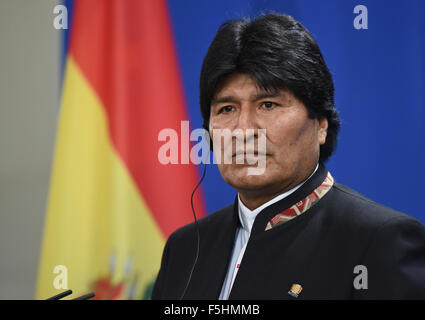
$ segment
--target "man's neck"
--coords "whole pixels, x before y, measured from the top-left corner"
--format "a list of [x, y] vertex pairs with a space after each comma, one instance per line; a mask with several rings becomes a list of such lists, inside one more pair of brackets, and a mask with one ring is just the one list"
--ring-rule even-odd
[[286, 194], [282, 199], [294, 192], [304, 184], [317, 170], [319, 165], [317, 164], [314, 170], [310, 174], [307, 178], [302, 178], [301, 181], [297, 180], [286, 185], [281, 185], [279, 189], [275, 189], [271, 192], [264, 192], [265, 190], [264, 188], [260, 194], [258, 191], [247, 190], [243, 190], [239, 191], [239, 198], [248, 209], [252, 211], [275, 198], [281, 195]]

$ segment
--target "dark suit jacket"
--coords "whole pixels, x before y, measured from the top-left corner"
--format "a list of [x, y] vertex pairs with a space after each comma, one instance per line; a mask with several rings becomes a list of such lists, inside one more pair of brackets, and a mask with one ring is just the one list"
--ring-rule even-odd
[[[229, 299], [398, 299], [425, 298], [425, 227], [416, 219], [371, 201], [355, 191], [335, 182], [332, 188], [309, 210], [285, 223], [265, 232], [266, 223], [278, 213], [303, 199], [322, 183], [327, 174], [327, 169], [321, 164], [315, 174], [298, 190], [286, 198], [264, 209], [256, 218], [239, 271], [233, 285]], [[240, 224], [238, 216], [238, 204], [236, 203], [199, 220], [200, 242], [199, 256], [184, 299], [218, 299], [231, 256], [236, 230]], [[164, 249], [161, 267], [152, 295], [152, 299], [180, 299], [188, 280], [195, 257], [197, 240], [196, 224], [190, 224], [174, 232], [168, 240]], [[302, 290], [296, 298], [287, 293], [293, 284], [301, 284]], [[354, 283], [357, 276], [362, 276], [362, 289], [356, 289]], [[355, 270], [357, 265], [365, 266], [367, 271], [367, 283], [365, 269]]]

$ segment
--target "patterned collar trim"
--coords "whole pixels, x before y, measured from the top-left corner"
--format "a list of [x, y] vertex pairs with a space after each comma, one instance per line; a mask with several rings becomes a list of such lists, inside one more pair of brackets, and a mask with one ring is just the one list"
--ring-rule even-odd
[[274, 216], [266, 225], [265, 232], [281, 224], [286, 222], [299, 215], [305, 212], [317, 203], [332, 187], [335, 181], [329, 171], [326, 177], [320, 186], [318, 186], [315, 190], [302, 200], [297, 203]]

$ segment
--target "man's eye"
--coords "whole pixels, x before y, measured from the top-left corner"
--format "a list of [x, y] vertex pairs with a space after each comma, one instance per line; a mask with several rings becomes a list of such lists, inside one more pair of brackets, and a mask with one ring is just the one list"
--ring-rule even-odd
[[276, 105], [277, 107], [277, 104], [273, 102], [267, 101], [262, 103], [262, 107], [268, 110], [273, 109]]
[[232, 111], [233, 110], [233, 106], [225, 106], [219, 109], [219, 113], [228, 113]]

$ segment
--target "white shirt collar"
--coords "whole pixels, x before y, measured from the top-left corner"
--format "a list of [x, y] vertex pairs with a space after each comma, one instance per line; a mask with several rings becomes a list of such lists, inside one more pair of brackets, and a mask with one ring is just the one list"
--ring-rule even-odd
[[239, 193], [238, 196], [239, 214], [239, 218], [243, 228], [250, 233], [255, 219], [258, 214], [265, 208], [285, 198], [294, 192], [298, 189], [317, 171], [319, 164], [317, 164], [315, 169], [311, 175], [304, 181], [295, 187], [288, 191], [279, 195], [255, 209], [251, 210], [244, 205], [240, 198]]

